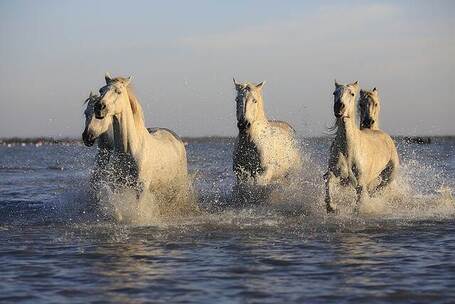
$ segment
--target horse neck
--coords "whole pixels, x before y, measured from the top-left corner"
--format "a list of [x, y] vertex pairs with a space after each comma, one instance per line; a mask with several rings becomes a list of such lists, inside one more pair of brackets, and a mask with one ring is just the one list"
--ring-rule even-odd
[[109, 126], [107, 131], [101, 134], [98, 138], [98, 148], [104, 150], [109, 150], [109, 151], [113, 150], [114, 140], [113, 128], [112, 121]]
[[98, 147], [99, 149], [108, 150], [112, 150], [112, 138], [108, 131], [99, 136], [98, 141]]
[[130, 106], [129, 101], [126, 101], [124, 109], [120, 114], [114, 115], [113, 119], [114, 137], [114, 144], [116, 151], [131, 154], [135, 159], [140, 149], [146, 133], [148, 134], [144, 124], [141, 125], [135, 121], [133, 113]]
[[353, 146], [357, 144], [359, 135], [359, 130], [355, 124], [356, 119], [352, 112], [348, 118], [338, 118], [336, 123], [337, 127], [336, 139], [340, 145], [348, 149]]
[[258, 102], [258, 107], [256, 115], [256, 121], [261, 122], [268, 122], [268, 121], [264, 106], [263, 98], [261, 97], [259, 101]]

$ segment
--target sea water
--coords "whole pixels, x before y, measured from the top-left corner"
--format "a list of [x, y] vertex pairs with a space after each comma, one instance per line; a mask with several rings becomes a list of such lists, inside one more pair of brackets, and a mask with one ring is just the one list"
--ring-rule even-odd
[[325, 214], [323, 174], [326, 170], [329, 145], [329, 139], [302, 139], [301, 147], [305, 165], [292, 184], [276, 190], [269, 200], [253, 204], [237, 204], [232, 195], [234, 179], [232, 172], [232, 139], [191, 139], [187, 146], [190, 173], [193, 179], [194, 199], [197, 209], [161, 215], [153, 197], [146, 198], [139, 206], [133, 193], [112, 193], [107, 189], [102, 190], [103, 204], [100, 208], [93, 208], [88, 189], [88, 180], [97, 149], [80, 145], [0, 146], [0, 302], [59, 303], [117, 302], [124, 303], [303, 303], [351, 302], [356, 303], [447, 303], [455, 301], [455, 202], [453, 196], [455, 185], [455, 139], [435, 137], [430, 144], [410, 143], [399, 139], [397, 143], [402, 165], [395, 188], [370, 199], [361, 206], [359, 214], [353, 213], [354, 197], [350, 191], [341, 189], [337, 194], [340, 212], [329, 216]]

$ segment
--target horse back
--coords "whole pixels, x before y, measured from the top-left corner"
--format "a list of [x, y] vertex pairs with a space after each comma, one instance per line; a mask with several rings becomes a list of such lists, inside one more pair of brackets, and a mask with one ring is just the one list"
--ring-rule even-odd
[[269, 122], [272, 127], [281, 129], [281, 130], [294, 134], [296, 133], [295, 129], [288, 123], [284, 121], [274, 120], [270, 120]]
[[364, 141], [368, 141], [369, 145], [376, 146], [388, 147], [390, 149], [395, 149], [396, 151], [395, 144], [395, 143], [389, 134], [379, 129], [362, 129], [360, 134], [363, 134]]
[[169, 137], [174, 139], [182, 143], [183, 145], [183, 140], [173, 131], [166, 128], [154, 127], [152, 128], [147, 128], [147, 130], [151, 136], [158, 138], [164, 138]]

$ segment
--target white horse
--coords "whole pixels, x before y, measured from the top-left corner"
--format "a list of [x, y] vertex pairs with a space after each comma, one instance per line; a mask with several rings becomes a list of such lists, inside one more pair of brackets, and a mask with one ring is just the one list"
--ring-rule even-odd
[[376, 188], [382, 188], [392, 182], [396, 176], [399, 165], [399, 160], [396, 148], [393, 139], [387, 134], [379, 130], [374, 130], [366, 129], [360, 130], [356, 125], [355, 106], [355, 102], [359, 87], [358, 82], [346, 85], [338, 84], [335, 80], [334, 103], [334, 114], [336, 118], [336, 136], [330, 150], [328, 171], [325, 175], [326, 181], [326, 194], [325, 199], [327, 212], [335, 212], [336, 206], [332, 201], [332, 192], [333, 183], [337, 180], [342, 182], [342, 184], [349, 184], [355, 188], [357, 195], [357, 209], [361, 203], [365, 200], [368, 195], [368, 190], [371, 184], [375, 184], [380, 178], [381, 184]]
[[237, 93], [236, 99], [237, 109], [236, 113], [239, 132], [235, 142], [233, 157], [233, 170], [236, 176], [238, 184], [245, 183], [261, 186], [266, 186], [273, 182], [281, 181], [291, 173], [301, 168], [302, 162], [295, 138], [295, 131], [288, 123], [280, 121], [274, 121], [268, 120], [264, 108], [264, 103], [262, 95], [262, 89], [264, 82], [258, 84], [244, 83], [237, 83], [234, 78], [234, 82]]
[[360, 129], [366, 129], [379, 130], [379, 119], [380, 107], [381, 107], [379, 98], [378, 91], [375, 86], [371, 91], [365, 90], [360, 90], [360, 96], [358, 104], [358, 110], [360, 117]]
[[[128, 182], [137, 187], [141, 194], [143, 190], [156, 193], [171, 194], [178, 187], [187, 186], [188, 179], [186, 149], [183, 143], [174, 133], [164, 129], [156, 129], [151, 135], [144, 124], [142, 109], [130, 86], [131, 78], [112, 77], [107, 74], [105, 75], [106, 85], [100, 89], [100, 97], [95, 104], [94, 109], [96, 118], [105, 121], [107, 125], [111, 119], [114, 131], [114, 155], [119, 166], [123, 167], [123, 174], [128, 177]], [[96, 137], [103, 129], [89, 129], [89, 136]]]

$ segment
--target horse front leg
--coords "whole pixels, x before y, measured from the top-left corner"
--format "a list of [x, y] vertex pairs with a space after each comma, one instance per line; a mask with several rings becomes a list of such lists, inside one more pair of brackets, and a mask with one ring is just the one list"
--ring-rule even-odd
[[354, 213], [357, 214], [359, 213], [359, 209], [360, 207], [365, 201], [368, 197], [368, 190], [366, 185], [362, 183], [359, 183], [355, 189], [356, 189], [357, 198], [356, 203], [356, 205], [354, 209]]
[[136, 197], [136, 199], [139, 201], [140, 200], [142, 195], [144, 191], [144, 183], [142, 181], [138, 181], [135, 187]]
[[334, 213], [336, 210], [336, 204], [332, 202], [332, 196], [331, 191], [335, 177], [335, 176], [332, 171], [328, 171], [324, 176], [325, 180], [326, 180], [325, 189], [325, 197], [326, 209], [327, 213]]

